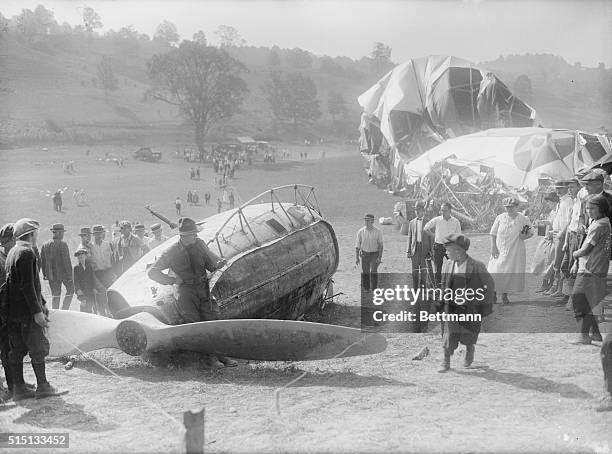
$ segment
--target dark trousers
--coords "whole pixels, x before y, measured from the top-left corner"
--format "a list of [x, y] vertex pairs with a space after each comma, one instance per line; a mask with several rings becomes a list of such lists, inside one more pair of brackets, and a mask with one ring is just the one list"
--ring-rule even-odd
[[62, 283], [66, 289], [66, 293], [62, 305], [62, 310], [68, 310], [70, 307], [72, 299], [74, 292], [74, 286], [73, 281], [63, 280], [57, 280], [51, 281], [50, 279], [49, 284], [52, 295], [52, 309], [59, 309], [59, 305], [61, 297]]
[[26, 354], [29, 354], [32, 364], [44, 364], [45, 358], [49, 353], [50, 345], [43, 328], [35, 322], [33, 316], [27, 319], [17, 320], [8, 320], [8, 338], [10, 350], [8, 356], [9, 364], [21, 364]]
[[431, 262], [426, 260], [426, 251], [423, 251], [422, 244], [420, 241], [415, 244], [415, 250], [414, 254], [411, 258], [412, 272], [413, 286], [414, 288], [427, 287], [430, 280], [433, 275], [433, 271], [431, 267]]
[[581, 335], [588, 338], [590, 332], [594, 335], [601, 335], [596, 317], [593, 314], [586, 297], [583, 293], [573, 293], [571, 299], [575, 317], [578, 325], [578, 329]]
[[441, 273], [442, 269], [443, 261], [446, 256], [446, 249], [444, 245], [439, 243], [434, 243], [434, 256], [435, 278], [435, 283], [438, 288], [441, 284]]
[[362, 284], [362, 290], [368, 291], [371, 289], [377, 288], [378, 280], [377, 270], [379, 264], [377, 260], [379, 256], [379, 252], [369, 252], [361, 251], [360, 254], [361, 258], [362, 272], [361, 276]]
[[604, 375], [605, 390], [612, 396], [612, 333], [608, 333], [606, 337], [603, 342], [601, 349], [601, 358]]
[[93, 294], [87, 294], [89, 295], [84, 295], [78, 296], [78, 299], [80, 303], [80, 312], [95, 313], [94, 309], [96, 302], [96, 296]]
[[181, 284], [178, 289], [178, 298], [176, 304], [177, 311], [183, 323], [193, 323], [203, 321], [217, 320], [219, 315], [219, 308], [216, 302], [210, 298], [210, 295], [208, 282], [204, 281], [196, 284]]
[[95, 297], [96, 303], [96, 312], [100, 315], [105, 315], [108, 311], [108, 303], [106, 291], [112, 284], [115, 280], [115, 276], [111, 269], [95, 270], [95, 275], [98, 280], [104, 287], [104, 291], [97, 293]]

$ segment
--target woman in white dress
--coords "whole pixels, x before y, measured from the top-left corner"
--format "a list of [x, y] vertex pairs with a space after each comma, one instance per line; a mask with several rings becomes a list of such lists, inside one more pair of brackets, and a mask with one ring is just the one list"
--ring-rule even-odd
[[524, 241], [534, 235], [530, 220], [524, 215], [518, 212], [519, 201], [515, 198], [509, 197], [502, 200], [506, 212], [497, 216], [490, 231], [491, 237], [491, 256], [488, 266], [488, 271], [494, 276], [496, 294], [502, 293], [502, 304], [509, 304], [508, 293], [523, 292], [525, 284], [526, 252]]

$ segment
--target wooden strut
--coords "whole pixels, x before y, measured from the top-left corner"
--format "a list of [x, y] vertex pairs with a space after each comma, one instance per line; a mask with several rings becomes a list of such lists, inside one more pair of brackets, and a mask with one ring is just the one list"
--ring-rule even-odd
[[203, 454], [204, 450], [204, 439], [205, 441], [204, 432], [205, 410], [203, 407], [200, 411], [194, 411], [192, 410], [184, 412], [183, 419], [186, 431], [185, 436], [185, 452], [188, 454]]

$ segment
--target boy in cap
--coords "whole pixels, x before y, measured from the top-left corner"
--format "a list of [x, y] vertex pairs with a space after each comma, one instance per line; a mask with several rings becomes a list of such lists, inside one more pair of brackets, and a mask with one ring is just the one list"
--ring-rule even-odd
[[[443, 304], [443, 312], [447, 314], [479, 314], [484, 317], [492, 313], [494, 294], [494, 281], [484, 264], [472, 258], [467, 253], [471, 242], [465, 235], [453, 233], [446, 238], [445, 245], [449, 258], [444, 267], [442, 281], [442, 290], [451, 289], [455, 297], [438, 303], [438, 311]], [[474, 359], [475, 348], [481, 327], [481, 321], [443, 321], [443, 343], [444, 357], [439, 372], [447, 372], [450, 368], [450, 360], [459, 343], [465, 344], [466, 348], [464, 367], [470, 367]], [[482, 292], [484, 298], [468, 298], [467, 288], [474, 291], [470, 294], [477, 295]], [[460, 300], [458, 296], [460, 291], [465, 297]]]
[[[44, 299], [42, 295], [37, 263], [38, 259], [34, 249], [37, 240], [39, 223], [33, 219], [25, 218], [17, 221], [14, 226], [14, 237], [17, 241], [9, 253], [6, 261], [7, 273], [8, 306], [5, 313], [0, 314], [7, 324], [9, 340], [11, 346], [8, 359], [13, 381], [13, 399], [18, 400], [35, 397], [40, 398], [62, 394], [49, 384], [46, 377], [45, 364], [45, 358], [49, 352], [49, 342], [45, 334], [45, 330], [48, 326], [48, 310]], [[23, 359], [28, 353], [37, 381], [36, 393], [29, 389], [25, 383], [23, 373]]]
[[362, 285], [362, 289], [367, 292], [377, 287], [377, 269], [382, 260], [383, 248], [383, 240], [382, 231], [374, 226], [374, 214], [367, 213], [364, 217], [365, 226], [360, 229], [357, 233], [355, 246], [356, 252], [356, 265], [359, 265], [361, 258], [362, 272], [361, 277]]
[[98, 313], [100, 315], [105, 315], [105, 313], [100, 313], [98, 307], [96, 307], [96, 299], [95, 290], [102, 291], [106, 291], [95, 277], [94, 271], [91, 263], [87, 261], [88, 251], [83, 247], [79, 247], [74, 254], [79, 263], [73, 268], [74, 278], [74, 283], [77, 297], [80, 302], [80, 312]]
[[66, 292], [62, 305], [62, 310], [69, 310], [74, 291], [72, 275], [72, 267], [68, 245], [63, 239], [65, 231], [63, 224], [54, 224], [51, 228], [53, 237], [42, 245], [40, 253], [41, 261], [41, 266], [44, 280], [48, 280], [52, 295], [52, 309], [59, 309], [62, 287], [64, 285]]
[[[179, 231], [180, 239], [164, 251], [148, 271], [149, 278], [163, 285], [176, 285], [178, 289], [178, 297], [175, 304], [176, 309], [181, 319], [181, 323], [193, 323], [203, 321], [216, 320], [220, 311], [215, 300], [211, 298], [210, 293], [207, 271], [212, 272], [224, 266], [226, 261], [215, 255], [197, 235], [199, 228], [192, 219], [184, 217], [179, 219]], [[209, 363], [212, 367], [237, 366], [237, 362], [221, 355], [209, 355]], [[176, 278], [171, 276], [163, 271], [168, 269], [172, 270]]]

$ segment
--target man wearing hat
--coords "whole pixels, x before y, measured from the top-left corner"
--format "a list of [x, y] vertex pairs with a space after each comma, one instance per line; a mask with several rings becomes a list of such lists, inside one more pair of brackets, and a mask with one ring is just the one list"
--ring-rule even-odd
[[427, 286], [428, 282], [432, 280], [433, 276], [433, 272], [431, 268], [431, 260], [432, 254], [433, 238], [430, 232], [424, 229], [425, 202], [421, 201], [417, 201], [415, 205], [415, 218], [409, 221], [408, 226], [407, 248], [406, 251], [407, 256], [411, 261], [412, 276], [414, 288], [418, 288], [423, 286]]
[[[8, 360], [13, 380], [13, 399], [18, 400], [34, 397], [40, 398], [62, 394], [49, 384], [46, 377], [45, 364], [45, 358], [49, 352], [49, 342], [45, 334], [45, 330], [48, 326], [48, 310], [44, 299], [41, 293], [41, 286], [38, 271], [37, 256], [34, 250], [38, 234], [39, 222], [32, 219], [25, 218], [17, 221], [14, 226], [14, 237], [17, 243], [9, 252], [6, 263], [7, 274], [8, 306], [6, 312], [1, 316], [6, 320], [10, 347]], [[32, 365], [37, 381], [37, 388], [35, 393], [25, 385], [23, 371], [23, 360], [26, 354], [30, 355]]]
[[144, 224], [140, 223], [136, 223], [134, 227], [134, 234], [142, 241], [143, 245], [141, 252], [141, 256], [145, 255], [150, 249], [149, 250], [148, 243], [148, 238], [144, 235], [146, 234], [146, 230]]
[[554, 282], [549, 291], [544, 293], [553, 297], [563, 297], [563, 284], [564, 276], [560, 271], [564, 253], [563, 248], [565, 241], [568, 226], [570, 222], [574, 201], [568, 190], [570, 184], [570, 180], [557, 180], [554, 185], [555, 191], [559, 198], [555, 216], [552, 223], [553, 242], [555, 251], [553, 264], [554, 274]]
[[80, 302], [80, 312], [98, 313], [98, 315], [106, 315], [100, 306], [96, 304], [96, 291], [105, 293], [106, 289], [99, 283], [95, 276], [92, 263], [87, 261], [88, 251], [85, 247], [79, 247], [74, 254], [78, 261], [73, 270], [75, 289], [77, 297]]
[[153, 249], [158, 246], [164, 242], [168, 239], [162, 232], [162, 227], [160, 223], [156, 223], [150, 226], [150, 230], [154, 237], [149, 240], [148, 245], [149, 249]]
[[[446, 290], [451, 288], [454, 298], [445, 298], [443, 302], [437, 304], [438, 311], [443, 305], [443, 313], [448, 314], [479, 314], [483, 318], [492, 313], [495, 288], [493, 279], [484, 264], [472, 258], [467, 253], [471, 241], [463, 235], [454, 233], [448, 236], [444, 243], [450, 260], [444, 264], [442, 286], [443, 295], [450, 293]], [[443, 321], [443, 343], [444, 357], [439, 372], [447, 372], [450, 368], [450, 360], [459, 343], [465, 344], [466, 348], [464, 367], [469, 367], [474, 359], [475, 348], [481, 327], [481, 321]], [[473, 289], [469, 294], [466, 289]], [[474, 295], [469, 299], [468, 294]]]
[[569, 224], [568, 225], [564, 243], [562, 249], [564, 256], [560, 268], [564, 275], [564, 286], [563, 293], [569, 295], [575, 279], [568, 274], [572, 267], [574, 263], [573, 253], [579, 249], [586, 232], [584, 221], [581, 210], [583, 197], [587, 195], [586, 189], [582, 189], [577, 178], [569, 180], [568, 192], [573, 201]]
[[101, 225], [93, 225], [92, 230], [94, 240], [89, 251], [90, 257], [90, 262], [93, 267], [95, 276], [99, 283], [104, 287], [104, 291], [102, 291], [96, 295], [96, 310], [99, 315], [106, 315], [107, 309], [107, 304], [106, 289], [111, 286], [115, 278], [113, 271], [113, 249], [111, 243], [105, 240], [106, 229]]
[[436, 286], [440, 286], [441, 282], [441, 272], [446, 252], [444, 242], [447, 236], [453, 233], [461, 233], [461, 226], [459, 220], [451, 215], [452, 206], [448, 201], [441, 204], [440, 216], [435, 217], [425, 224], [425, 230], [430, 231], [435, 231], [433, 250], [434, 255], [435, 281]]
[[[184, 217], [179, 219], [179, 231], [180, 239], [164, 251], [148, 271], [149, 278], [163, 285], [176, 285], [178, 289], [178, 296], [175, 306], [182, 323], [191, 323], [214, 320], [218, 319], [219, 309], [217, 303], [210, 296], [210, 292], [207, 271], [212, 272], [224, 266], [226, 261], [215, 255], [197, 235], [199, 228], [192, 219]], [[210, 365], [214, 367], [235, 366], [236, 362], [223, 356], [210, 355], [209, 359]], [[168, 269], [172, 270], [176, 277], [171, 276], [163, 271]]]
[[367, 292], [377, 287], [377, 269], [382, 260], [383, 246], [383, 240], [382, 231], [374, 226], [374, 215], [369, 213], [364, 216], [365, 226], [360, 229], [357, 233], [355, 246], [356, 250], [356, 265], [359, 265], [361, 259], [362, 271], [361, 277], [362, 283], [362, 289]]
[[74, 291], [72, 272], [72, 267], [68, 245], [63, 239], [65, 231], [63, 224], [54, 224], [51, 229], [53, 237], [42, 245], [40, 254], [41, 260], [41, 266], [44, 280], [48, 280], [52, 296], [52, 309], [59, 309], [62, 289], [62, 284], [66, 289], [66, 293], [62, 305], [62, 310], [68, 310], [70, 307]]
[[116, 254], [117, 270], [117, 274], [121, 275], [126, 270], [134, 264], [142, 255], [144, 244], [140, 239], [132, 233], [131, 223], [126, 220], [119, 222], [119, 224], [121, 235], [115, 242], [114, 247], [114, 253]]
[[[0, 403], [9, 398], [12, 390], [12, 377], [8, 363], [9, 346], [7, 329], [4, 322], [0, 319], [0, 358], [5, 374], [8, 390], [4, 390], [0, 385]], [[6, 282], [6, 275], [5, 266], [8, 253], [15, 243], [13, 236], [13, 223], [6, 223], [0, 230], [0, 286]]]

